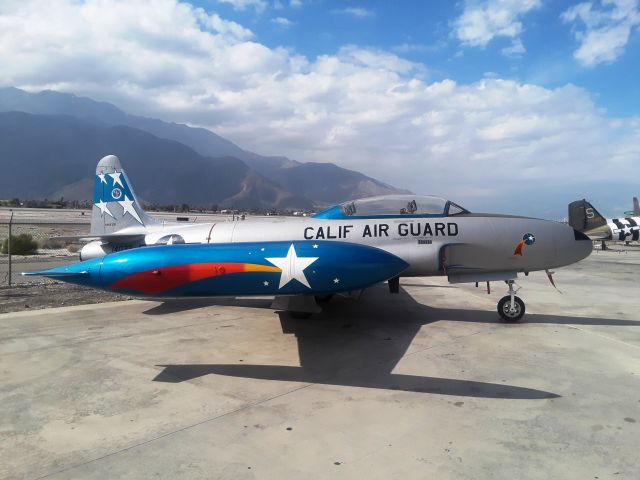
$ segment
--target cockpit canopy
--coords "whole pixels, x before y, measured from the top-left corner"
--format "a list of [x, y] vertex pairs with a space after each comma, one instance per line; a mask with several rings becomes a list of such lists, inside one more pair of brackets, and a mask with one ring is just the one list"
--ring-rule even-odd
[[313, 217], [328, 219], [353, 218], [365, 218], [387, 216], [399, 216], [404, 215], [417, 217], [418, 216], [436, 217], [457, 215], [470, 212], [459, 205], [440, 197], [433, 196], [399, 195], [386, 195], [366, 198], [345, 202], [318, 213]]

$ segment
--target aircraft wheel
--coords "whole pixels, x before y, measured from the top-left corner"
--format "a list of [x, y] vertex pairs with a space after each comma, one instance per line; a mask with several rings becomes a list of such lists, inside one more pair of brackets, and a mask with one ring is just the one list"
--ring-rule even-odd
[[511, 298], [508, 294], [499, 301], [497, 306], [497, 310], [501, 318], [506, 322], [517, 322], [524, 316], [525, 312], [525, 304], [519, 297], [515, 296], [514, 299], [514, 311], [511, 311], [510, 307], [511, 305]]
[[292, 318], [297, 319], [306, 319], [311, 317], [312, 313], [308, 312], [293, 311], [289, 311], [289, 314]]

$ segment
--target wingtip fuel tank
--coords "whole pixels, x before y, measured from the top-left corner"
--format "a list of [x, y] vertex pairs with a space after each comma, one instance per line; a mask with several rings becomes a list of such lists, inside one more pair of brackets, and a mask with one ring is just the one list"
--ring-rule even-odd
[[137, 248], [107, 255], [103, 257], [45, 271], [37, 274], [77, 284], [139, 296], [164, 297], [204, 296], [277, 295], [322, 295], [362, 289], [400, 274], [408, 265], [404, 260], [383, 250], [370, 246], [328, 241], [296, 241], [292, 242], [262, 242], [230, 244], [173, 245]]

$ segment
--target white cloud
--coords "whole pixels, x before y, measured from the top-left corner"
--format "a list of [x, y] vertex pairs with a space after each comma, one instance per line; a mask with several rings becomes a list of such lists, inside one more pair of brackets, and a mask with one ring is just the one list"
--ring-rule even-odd
[[602, 63], [612, 63], [622, 54], [632, 32], [637, 30], [640, 23], [640, 0], [602, 0], [599, 6], [594, 2], [587, 2], [578, 4], [565, 11], [561, 16], [564, 21], [572, 24], [575, 38], [579, 41], [580, 45], [574, 53], [574, 57], [577, 61], [586, 66], [592, 66]]
[[513, 41], [511, 46], [503, 48], [501, 51], [502, 54], [509, 57], [518, 57], [523, 55], [526, 51], [523, 44], [519, 38], [518, 38]]
[[275, 17], [270, 20], [270, 22], [285, 28], [292, 26], [295, 23], [284, 17]]
[[425, 79], [425, 67], [387, 51], [348, 46], [335, 53], [309, 59], [282, 48], [270, 48], [258, 42], [248, 29], [192, 6], [172, 0], [156, 0], [152, 9], [144, 0], [115, 1], [91, 0], [79, 4], [72, 0], [1, 3], [0, 9], [0, 83], [35, 90], [53, 88], [112, 102], [130, 112], [207, 127], [248, 149], [264, 154], [283, 154], [302, 161], [328, 161], [372, 175], [382, 180], [414, 191], [450, 196], [477, 209], [491, 195], [504, 201], [506, 211], [517, 199], [528, 200], [523, 191], [544, 192], [535, 205], [551, 202], [551, 192], [564, 192], [590, 181], [607, 184], [640, 177], [640, 118], [610, 119], [595, 105], [587, 91], [570, 85], [553, 89], [501, 79], [494, 76], [466, 85], [450, 80], [431, 82]]
[[335, 14], [340, 14], [352, 16], [356, 18], [370, 18], [375, 17], [375, 12], [369, 9], [361, 7], [345, 7], [347, 8], [335, 9], [331, 12]]
[[342, 47], [336, 56], [345, 63], [359, 65], [373, 69], [391, 71], [403, 74], [413, 71], [424, 71], [424, 67], [420, 64], [415, 63], [401, 58], [391, 53], [380, 50], [362, 48], [353, 45]]
[[245, 10], [249, 8], [254, 8], [257, 12], [261, 12], [265, 10], [267, 6], [267, 0], [216, 0], [220, 3], [229, 4], [236, 10]]
[[[492, 40], [497, 37], [505, 37], [514, 39], [514, 45], [522, 45], [519, 37], [523, 29], [521, 18], [528, 12], [541, 6], [541, 0], [485, 0], [481, 1], [467, 0], [462, 15], [453, 22], [454, 34], [463, 44], [474, 47], [484, 47]], [[506, 54], [510, 53], [508, 48]]]
[[203, 11], [196, 11], [196, 15], [203, 25], [210, 27], [214, 31], [224, 35], [234, 37], [240, 40], [246, 40], [251, 38], [254, 36], [251, 31], [234, 22], [221, 19], [217, 14], [207, 14]]

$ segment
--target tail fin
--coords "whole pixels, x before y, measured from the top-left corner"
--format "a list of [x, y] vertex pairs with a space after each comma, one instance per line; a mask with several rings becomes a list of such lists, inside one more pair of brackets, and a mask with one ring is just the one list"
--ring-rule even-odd
[[587, 201], [584, 199], [570, 203], [568, 208], [569, 212], [569, 225], [580, 232], [588, 232], [607, 225], [606, 219]]
[[637, 197], [633, 197], [633, 209], [629, 211], [625, 211], [624, 214], [626, 216], [640, 216], [640, 205]]
[[127, 233], [143, 233], [146, 226], [159, 223], [158, 221], [145, 213], [138, 201], [131, 185], [116, 155], [109, 155], [102, 158], [97, 165], [96, 172], [90, 235], [95, 236], [105, 235], [127, 229]]

